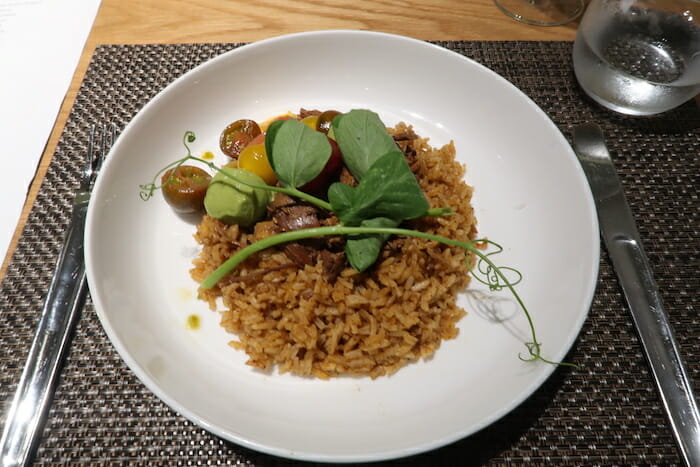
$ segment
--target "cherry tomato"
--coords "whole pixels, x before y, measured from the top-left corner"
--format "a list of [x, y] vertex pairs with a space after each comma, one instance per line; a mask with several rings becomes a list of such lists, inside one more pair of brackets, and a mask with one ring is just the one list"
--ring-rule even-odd
[[265, 138], [265, 133], [263, 132], [254, 138], [250, 141], [249, 145], [253, 145], [264, 144]]
[[314, 115], [303, 118], [300, 121], [310, 127], [311, 129], [316, 130], [317, 126], [318, 116]]
[[204, 199], [211, 177], [207, 172], [198, 167], [183, 165], [165, 172], [161, 179], [162, 187], [162, 191], [165, 199], [176, 212], [187, 213], [204, 212]]
[[336, 116], [340, 114], [340, 112], [333, 110], [328, 110], [321, 113], [318, 117], [316, 125], [316, 130], [323, 133], [327, 135], [331, 126], [332, 121]]
[[338, 176], [342, 168], [343, 162], [342, 155], [338, 145], [333, 139], [328, 138], [328, 140], [331, 145], [332, 150], [330, 158], [318, 176], [300, 188], [301, 191], [312, 194], [322, 194], [328, 187]]
[[277, 178], [269, 162], [264, 144], [248, 145], [241, 153], [238, 159], [238, 167], [254, 173], [259, 176], [269, 185], [273, 185], [277, 182]]
[[233, 158], [237, 158], [242, 150], [257, 136], [262, 133], [259, 126], [254, 120], [242, 119], [234, 122], [227, 126], [223, 131], [220, 137], [220, 148], [226, 155]]

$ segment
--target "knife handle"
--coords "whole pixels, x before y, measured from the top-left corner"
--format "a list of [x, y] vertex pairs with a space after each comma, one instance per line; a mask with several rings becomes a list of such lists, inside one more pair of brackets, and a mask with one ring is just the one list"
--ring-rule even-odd
[[653, 278], [648, 260], [638, 240], [623, 236], [611, 238], [606, 242], [614, 267], [618, 274], [625, 298], [632, 310], [646, 311], [632, 314], [645, 353], [682, 456], [687, 466], [700, 466], [700, 416], [692, 385], [678, 348], [656, 284]]
[[87, 289], [83, 251], [83, 236], [87, 204], [74, 208], [70, 226], [54, 272], [35, 334], [14, 398], [8, 411], [0, 443], [0, 464], [4, 466], [30, 465], [37, 446], [62, 365], [72, 334], [85, 301]]

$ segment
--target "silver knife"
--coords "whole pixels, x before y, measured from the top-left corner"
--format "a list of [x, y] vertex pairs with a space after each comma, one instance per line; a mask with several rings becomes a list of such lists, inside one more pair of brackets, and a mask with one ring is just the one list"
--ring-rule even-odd
[[644, 350], [682, 458], [688, 466], [700, 466], [700, 415], [693, 387], [682, 359], [647, 258], [644, 252], [634, 220], [599, 127], [594, 124], [583, 124], [574, 128], [573, 137], [574, 148], [590, 184], [598, 213], [601, 235], [616, 272]]
[[[95, 151], [93, 127], [88, 145], [88, 156], [80, 187], [75, 195], [70, 225], [54, 272], [20, 381], [14, 397], [6, 415], [5, 424], [0, 441], [0, 465], [4, 467], [29, 465], [32, 461], [64, 359], [86, 298], [87, 288], [83, 252], [83, 239], [86, 215], [92, 187], [106, 152], [106, 128], [103, 131], [100, 153]], [[111, 126], [111, 143], [115, 137], [116, 127]]]

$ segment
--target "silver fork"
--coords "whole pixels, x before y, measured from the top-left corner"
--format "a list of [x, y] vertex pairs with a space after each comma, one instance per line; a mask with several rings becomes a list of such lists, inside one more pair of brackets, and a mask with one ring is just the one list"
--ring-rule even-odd
[[83, 251], [83, 237], [87, 210], [93, 185], [108, 149], [116, 138], [116, 128], [113, 124], [102, 126], [100, 145], [95, 144], [96, 130], [93, 125], [89, 136], [87, 158], [80, 185], [73, 202], [72, 217], [53, 275], [23, 372], [7, 415], [0, 443], [0, 466], [28, 465], [33, 459], [64, 360], [85, 301], [87, 289]]

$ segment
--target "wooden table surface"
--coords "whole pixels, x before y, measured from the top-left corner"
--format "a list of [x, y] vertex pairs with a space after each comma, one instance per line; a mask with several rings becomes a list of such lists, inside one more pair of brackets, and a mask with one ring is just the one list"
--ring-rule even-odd
[[248, 42], [289, 33], [328, 29], [346, 29], [380, 31], [427, 40], [573, 40], [578, 22], [574, 22], [558, 27], [536, 27], [517, 22], [506, 16], [489, 0], [253, 0], [103, 0], [40, 163], [12, 241], [0, 272], [2, 279], [61, 134], [95, 48], [99, 44], [195, 43], [216, 42]]

